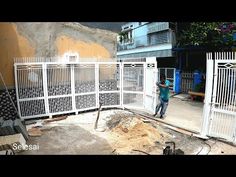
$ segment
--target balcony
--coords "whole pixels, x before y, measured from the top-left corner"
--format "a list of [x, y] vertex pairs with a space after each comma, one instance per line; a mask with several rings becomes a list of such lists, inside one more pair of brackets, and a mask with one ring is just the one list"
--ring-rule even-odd
[[136, 37], [132, 39], [127, 39], [121, 42], [118, 42], [117, 47], [117, 51], [120, 51], [134, 49], [144, 47], [146, 47], [158, 45], [170, 43], [174, 44], [175, 42], [175, 40], [174, 35], [172, 31], [162, 31], [164, 32], [160, 32], [146, 35], [138, 37]]
[[156, 32], [165, 31], [163, 30], [168, 30], [169, 28], [169, 23], [167, 22], [155, 22], [148, 24], [147, 28], [148, 26], [148, 34]]

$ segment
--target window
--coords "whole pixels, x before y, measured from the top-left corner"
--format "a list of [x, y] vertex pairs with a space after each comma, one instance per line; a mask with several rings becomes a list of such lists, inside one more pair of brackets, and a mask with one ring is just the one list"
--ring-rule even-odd
[[132, 32], [133, 34], [132, 30], [130, 30], [125, 32], [121, 35], [120, 40], [120, 42], [123, 43], [132, 43], [133, 41], [133, 37]]
[[153, 45], [166, 43], [169, 42], [169, 37], [168, 33], [169, 35], [168, 31], [164, 31], [162, 32], [150, 33], [148, 36], [149, 45]]

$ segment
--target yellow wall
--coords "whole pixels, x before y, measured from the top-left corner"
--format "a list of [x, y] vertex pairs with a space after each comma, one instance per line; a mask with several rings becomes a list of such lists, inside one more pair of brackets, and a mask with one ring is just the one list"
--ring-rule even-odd
[[102, 46], [93, 42], [89, 43], [82, 41], [73, 39], [67, 36], [62, 35], [62, 36], [57, 37], [56, 42], [56, 46], [58, 51], [58, 55], [62, 55], [67, 52], [69, 51], [74, 52], [78, 52], [80, 57], [83, 58], [95, 57], [98, 58], [109, 58], [110, 56], [109, 51]]
[[[20, 35], [17, 31], [16, 25], [12, 23], [0, 23], [0, 70], [3, 76], [5, 81], [8, 86], [13, 86], [14, 84], [14, 73], [13, 69], [14, 57], [30, 57], [34, 56], [35, 50], [30, 42], [24, 37]], [[0, 80], [1, 85], [2, 87], [2, 83]]]
[[[7, 86], [14, 86], [14, 57], [35, 57], [36, 50], [37, 46], [35, 46], [34, 42], [30, 42], [27, 38], [19, 34], [16, 24], [12, 23], [0, 23], [0, 70], [2, 73]], [[80, 40], [76, 40], [69, 36], [61, 35], [57, 36], [56, 40], [49, 44], [55, 46], [57, 52], [56, 55], [61, 56], [68, 52], [75, 52], [79, 53], [80, 61], [84, 60], [81, 58], [97, 58], [91, 61], [110, 61], [110, 57], [111, 55], [107, 49], [101, 45], [97, 43], [91, 42], [87, 42]], [[108, 72], [101, 72], [105, 75]], [[34, 34], [37, 35], [37, 30]], [[0, 87], [3, 84], [0, 82]]]

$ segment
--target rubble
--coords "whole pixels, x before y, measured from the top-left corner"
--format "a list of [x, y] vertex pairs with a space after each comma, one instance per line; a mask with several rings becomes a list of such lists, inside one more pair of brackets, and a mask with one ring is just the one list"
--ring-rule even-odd
[[[172, 138], [169, 134], [164, 132], [164, 130], [160, 127], [155, 128], [150, 124], [144, 123], [141, 119], [136, 116], [132, 115], [126, 116], [117, 115], [119, 116], [113, 116], [114, 118], [107, 122], [110, 127], [110, 138], [114, 140], [114, 142], [110, 144], [116, 151], [116, 153], [121, 154], [126, 154], [135, 153], [131, 151], [136, 150], [134, 151], [141, 152], [151, 153], [155, 154], [156, 152], [160, 153], [160, 147], [157, 147], [156, 142], [158, 141], [160, 145], [164, 145], [166, 140]], [[158, 151], [154, 151], [157, 150], [158, 148]]]

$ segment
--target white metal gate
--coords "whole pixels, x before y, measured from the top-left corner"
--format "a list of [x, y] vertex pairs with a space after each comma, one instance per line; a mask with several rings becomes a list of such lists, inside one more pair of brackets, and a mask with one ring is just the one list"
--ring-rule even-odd
[[214, 54], [210, 53], [207, 54], [207, 63], [206, 86], [204, 111], [202, 131], [202, 135], [207, 135], [222, 138], [235, 143], [236, 141], [235, 134], [236, 136], [236, 58], [235, 53], [215, 53]]
[[[154, 112], [156, 101], [156, 96], [153, 92], [155, 84], [156, 63], [136, 62], [72, 62], [67, 63], [57, 62], [42, 62], [38, 60], [39, 62], [14, 63], [16, 92], [18, 108], [20, 116], [24, 119], [76, 112], [76, 114], [81, 111], [98, 108], [100, 102], [103, 108], [114, 107], [125, 107], [141, 109], [142, 108], [152, 112]], [[146, 80], [148, 80], [148, 84], [146, 84]]]
[[160, 81], [160, 76], [163, 74], [167, 77], [165, 78], [171, 82], [170, 89], [172, 91], [176, 90], [175, 89], [175, 75], [176, 69], [174, 68], [158, 68], [158, 81]]

